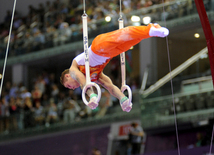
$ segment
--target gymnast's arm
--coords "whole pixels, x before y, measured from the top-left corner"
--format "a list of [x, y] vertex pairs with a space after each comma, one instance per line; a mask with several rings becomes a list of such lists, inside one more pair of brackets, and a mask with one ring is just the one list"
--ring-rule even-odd
[[[78, 65], [76, 61], [74, 59], [72, 63], [72, 64], [69, 70], [70, 76], [79, 83], [79, 84], [81, 88], [82, 90], [86, 84], [86, 78], [84, 74], [78, 69]], [[90, 96], [93, 92], [94, 94], [93, 89], [90, 88], [89, 90], [88, 88], [86, 92], [89, 97], [90, 97]]]
[[100, 84], [109, 91], [110, 94], [114, 96], [120, 100], [125, 96], [118, 87], [114, 85], [109, 77], [107, 76], [102, 72], [100, 75], [99, 80], [98, 78], [98, 83]]

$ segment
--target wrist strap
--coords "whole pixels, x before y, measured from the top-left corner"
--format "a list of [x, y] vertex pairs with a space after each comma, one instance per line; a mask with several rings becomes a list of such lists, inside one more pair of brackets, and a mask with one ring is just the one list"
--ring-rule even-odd
[[90, 99], [94, 97], [97, 97], [98, 95], [94, 93], [93, 92], [90, 96]]
[[125, 96], [126, 97], [123, 97], [120, 101], [121, 104], [129, 98]]

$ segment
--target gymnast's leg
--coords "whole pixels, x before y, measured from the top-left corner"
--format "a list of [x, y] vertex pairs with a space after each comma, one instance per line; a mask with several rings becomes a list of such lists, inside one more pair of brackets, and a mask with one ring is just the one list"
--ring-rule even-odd
[[150, 24], [147, 26], [131, 26], [113, 31], [108, 33], [105, 33], [97, 36], [92, 43], [91, 48], [94, 53], [101, 56], [108, 57], [114, 57], [125, 51], [129, 50], [131, 46], [138, 44], [141, 40], [152, 37], [166, 37], [169, 33], [168, 29], [160, 26], [161, 25], [155, 24]]

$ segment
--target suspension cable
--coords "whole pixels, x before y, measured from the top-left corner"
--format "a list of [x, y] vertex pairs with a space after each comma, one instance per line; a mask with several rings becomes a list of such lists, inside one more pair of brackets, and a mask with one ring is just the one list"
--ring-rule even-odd
[[[168, 59], [169, 68], [170, 78], [171, 87], [172, 97], [173, 106], [174, 116], [175, 125], [176, 135], [177, 145], [178, 151], [178, 155], [180, 155], [180, 147], [179, 143], [178, 128], [177, 124], [176, 109], [174, 99], [174, 95], [173, 86], [171, 72], [172, 68], [171, 70], [171, 65], [170, 58], [169, 49], [168, 36], [166, 36], [166, 38], [167, 51]], [[164, 16], [165, 28], [166, 26], [166, 19], [165, 8], [163, 4], [163, 12]], [[162, 1], [164, 5], [164, 0], [162, 0]]]
[[7, 60], [9, 48], [11, 35], [12, 31], [13, 24], [14, 16], [16, 5], [16, 0], [14, 0], [14, 2], [12, 14], [10, 26], [8, 38], [6, 50], [4, 63], [3, 68], [2, 76], [0, 88], [0, 98], [2, 93], [2, 88], [4, 79], [5, 71]]

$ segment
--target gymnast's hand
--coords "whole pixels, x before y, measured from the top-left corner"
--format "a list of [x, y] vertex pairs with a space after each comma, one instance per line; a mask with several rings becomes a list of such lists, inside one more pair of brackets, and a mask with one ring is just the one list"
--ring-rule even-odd
[[98, 105], [97, 101], [96, 103], [97, 99], [97, 94], [92, 93], [90, 96], [90, 100], [88, 104], [88, 106], [92, 109], [96, 109], [96, 108]]

